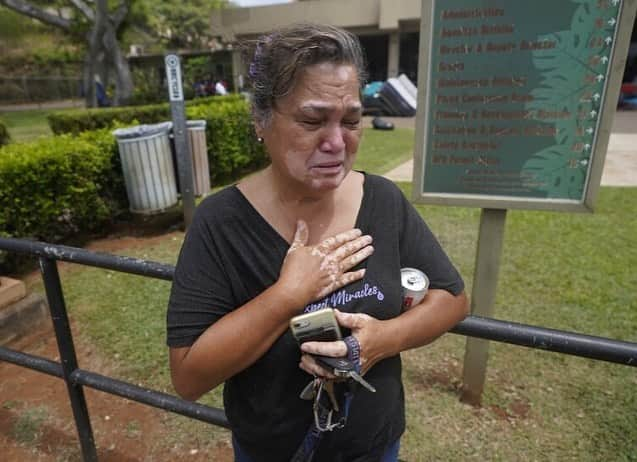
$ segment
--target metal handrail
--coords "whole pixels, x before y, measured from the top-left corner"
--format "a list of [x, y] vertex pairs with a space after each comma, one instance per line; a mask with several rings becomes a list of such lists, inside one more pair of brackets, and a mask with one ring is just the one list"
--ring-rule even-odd
[[[0, 359], [24, 367], [64, 379], [67, 385], [83, 455], [84, 461], [97, 461], [97, 455], [87, 407], [83, 392], [85, 386], [216, 425], [229, 428], [228, 420], [223, 410], [184, 400], [172, 395], [142, 387], [83, 369], [78, 367], [57, 267], [58, 260], [170, 281], [174, 275], [174, 266], [131, 257], [93, 252], [79, 248], [12, 238], [0, 238], [0, 250], [28, 254], [39, 258], [48, 302], [60, 353], [60, 363], [0, 346]], [[475, 316], [469, 316], [451, 329], [452, 333], [539, 349], [637, 367], [637, 343], [623, 341]]]

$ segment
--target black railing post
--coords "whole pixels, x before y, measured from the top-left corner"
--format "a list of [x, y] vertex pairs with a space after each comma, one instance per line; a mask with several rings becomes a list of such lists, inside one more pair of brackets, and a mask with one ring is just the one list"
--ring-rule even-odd
[[64, 299], [56, 261], [50, 258], [40, 257], [39, 261], [52, 320], [55, 332], [64, 377], [69, 395], [82, 450], [83, 462], [90, 462], [97, 461], [97, 453], [83, 387], [72, 380], [72, 373], [78, 369], [78, 365]]

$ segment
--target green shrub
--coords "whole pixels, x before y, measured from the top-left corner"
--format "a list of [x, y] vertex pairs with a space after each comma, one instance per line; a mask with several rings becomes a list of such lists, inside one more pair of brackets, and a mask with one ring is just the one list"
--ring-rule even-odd
[[[116, 121], [124, 124], [141, 123], [146, 124], [162, 122], [171, 119], [170, 107], [168, 103], [149, 105], [77, 110], [51, 113], [48, 117], [49, 124], [54, 134], [72, 133], [77, 134], [85, 131], [111, 127]], [[193, 99], [186, 102], [186, 107], [197, 105], [217, 105], [222, 103], [243, 101], [243, 97], [236, 94], [231, 95]]]
[[[206, 132], [211, 182], [216, 185], [223, 184], [236, 180], [240, 176], [264, 165], [267, 161], [263, 147], [255, 142], [248, 103], [239, 95], [229, 95], [224, 97], [216, 96], [196, 99], [188, 102], [186, 108], [186, 115], [189, 120], [202, 119], [206, 121]], [[49, 115], [49, 122], [53, 131], [57, 133], [63, 132], [76, 133], [103, 127], [112, 127], [116, 122], [121, 126], [144, 123], [154, 123], [170, 120], [170, 109], [168, 104], [133, 107], [97, 109], [59, 112]]]
[[206, 134], [211, 184], [219, 185], [234, 181], [243, 175], [264, 166], [268, 160], [263, 145], [257, 143], [251, 119], [249, 105], [244, 101], [212, 105], [201, 105], [186, 108], [186, 115], [189, 120], [202, 119], [206, 121]]
[[[63, 242], [78, 233], [101, 230], [129, 207], [116, 139], [111, 133], [114, 128], [125, 124], [111, 121], [111, 127], [73, 135], [67, 134], [44, 138], [28, 143], [14, 143], [0, 148], [0, 235], [34, 239], [55, 243]], [[202, 119], [206, 121], [207, 147], [212, 185], [220, 185], [233, 181], [267, 164], [267, 158], [262, 145], [255, 141], [248, 103], [242, 99], [229, 99], [222, 101], [216, 96], [216, 103], [187, 107], [186, 111], [188, 119]], [[6, 253], [0, 252], [0, 269], [15, 267], [15, 262], [6, 260]]]
[[0, 122], [0, 146], [4, 146], [10, 142], [10, 136], [5, 124], [1, 119]]
[[133, 93], [129, 102], [130, 105], [135, 106], [157, 104], [165, 103], [167, 91], [164, 86], [162, 76], [156, 72], [152, 72], [148, 69], [142, 68], [131, 68], [134, 85]]
[[121, 206], [122, 193], [120, 184], [114, 177], [114, 157], [117, 149], [111, 134], [103, 130], [74, 138], [68, 135], [44, 138], [31, 143], [16, 143], [3, 147], [0, 151], [0, 233], [16, 237], [33, 238], [50, 242], [59, 242], [78, 232], [96, 230], [103, 226]]
[[110, 128], [114, 123], [119, 122], [123, 124], [142, 123], [153, 123], [169, 119], [170, 117], [170, 111], [168, 105], [152, 105], [133, 107], [86, 109], [51, 113], [47, 117], [50, 128], [54, 134], [77, 134], [82, 132], [104, 128]]

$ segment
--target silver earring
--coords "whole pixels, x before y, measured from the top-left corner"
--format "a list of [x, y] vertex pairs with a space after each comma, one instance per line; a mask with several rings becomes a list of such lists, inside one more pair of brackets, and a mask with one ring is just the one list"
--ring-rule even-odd
[[259, 144], [263, 144], [264, 142], [264, 138], [262, 137], [257, 137], [257, 141]]

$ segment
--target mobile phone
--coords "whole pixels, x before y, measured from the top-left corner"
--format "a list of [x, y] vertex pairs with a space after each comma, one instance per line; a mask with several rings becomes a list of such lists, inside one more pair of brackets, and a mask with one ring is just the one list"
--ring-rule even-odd
[[293, 335], [299, 344], [311, 341], [333, 341], [342, 340], [341, 332], [332, 308], [325, 308], [313, 312], [296, 316], [290, 320], [290, 328]]

